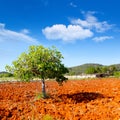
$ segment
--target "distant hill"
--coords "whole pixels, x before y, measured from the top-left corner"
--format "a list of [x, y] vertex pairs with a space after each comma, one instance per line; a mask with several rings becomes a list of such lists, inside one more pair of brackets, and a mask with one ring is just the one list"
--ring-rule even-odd
[[0, 78], [5, 77], [13, 77], [13, 74], [9, 73], [10, 72], [1, 71], [0, 74]]
[[[105, 65], [93, 63], [88, 63], [86, 64], [79, 65], [77, 66], [69, 67], [68, 70], [69, 68], [69, 73], [76, 75], [78, 75], [84, 73], [85, 73], [86, 69], [90, 67], [94, 67], [107, 66]], [[120, 71], [120, 64], [111, 64], [113, 65], [108, 65], [110, 66], [114, 65], [117, 69], [118, 70]], [[10, 74], [8, 72], [2, 71], [1, 70], [0, 74]]]
[[71, 67], [69, 68], [69, 72], [74, 74], [77, 75], [83, 73], [85, 73], [86, 69], [90, 67], [93, 67], [104, 66], [100, 64], [88, 63], [87, 64], [79, 65], [80, 66]]
[[0, 74], [6, 74], [9, 73], [5, 71], [1, 71]]
[[[84, 73], [85, 73], [86, 69], [90, 67], [97, 67], [104, 66], [106, 65], [92, 63], [86, 63], [88, 64], [78, 65], [80, 66], [69, 67], [68, 70], [69, 68], [69, 73], [77, 75]], [[114, 65], [120, 72], [120, 64], [111, 64]], [[110, 64], [109, 66], [111, 66]]]

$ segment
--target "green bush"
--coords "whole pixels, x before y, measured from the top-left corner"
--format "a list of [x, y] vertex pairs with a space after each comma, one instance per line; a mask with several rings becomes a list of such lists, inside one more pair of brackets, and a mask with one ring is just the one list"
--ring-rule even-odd
[[120, 71], [116, 71], [115, 73], [114, 71], [114, 76], [116, 77], [120, 77]]

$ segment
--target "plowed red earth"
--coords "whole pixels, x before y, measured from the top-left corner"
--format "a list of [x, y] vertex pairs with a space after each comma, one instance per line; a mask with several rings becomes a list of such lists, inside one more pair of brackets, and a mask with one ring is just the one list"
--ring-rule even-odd
[[[103, 78], [105, 79], [83, 80], [72, 80], [68, 81], [61, 86], [60, 86], [55, 82], [51, 81], [47, 81], [46, 84], [46, 90], [50, 97], [47, 99], [41, 99], [37, 100], [36, 98], [37, 94], [41, 91], [41, 82], [34, 82], [26, 83], [24, 82], [0, 83], [0, 120], [43, 120], [43, 117], [46, 115], [52, 116], [54, 120], [120, 120], [120, 79], [110, 78]], [[51, 119], [47, 119], [45, 120], [49, 120]]]

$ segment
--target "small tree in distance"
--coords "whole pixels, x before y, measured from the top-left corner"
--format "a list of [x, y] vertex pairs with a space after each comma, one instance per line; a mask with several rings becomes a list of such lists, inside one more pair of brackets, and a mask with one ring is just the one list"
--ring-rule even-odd
[[50, 78], [52, 79], [55, 78], [57, 82], [61, 84], [63, 81], [67, 80], [63, 75], [68, 72], [68, 69], [61, 63], [61, 59], [63, 59], [63, 57], [61, 53], [54, 47], [50, 48], [46, 48], [42, 46], [30, 46], [27, 53], [22, 53], [18, 58], [18, 60], [14, 61], [13, 60], [12, 66], [6, 66], [6, 70], [14, 74], [15, 77], [19, 78], [24, 81], [29, 81], [34, 78], [40, 78], [42, 82], [42, 93], [44, 98], [46, 98], [45, 83], [45, 79]]
[[92, 67], [86, 68], [88, 69], [84, 72], [87, 74], [92, 74], [96, 73], [96, 68], [91, 66]]

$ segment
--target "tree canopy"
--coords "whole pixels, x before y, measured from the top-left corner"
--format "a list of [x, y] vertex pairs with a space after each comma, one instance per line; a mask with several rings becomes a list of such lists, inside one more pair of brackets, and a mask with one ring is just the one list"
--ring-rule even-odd
[[63, 56], [62, 56], [61, 52], [59, 52], [55, 47], [47, 48], [43, 47], [45, 46], [30, 46], [28, 50], [28, 52], [24, 52], [19, 56], [17, 60], [12, 62], [12, 66], [6, 66], [6, 70], [12, 73], [18, 78], [19, 78], [24, 81], [29, 81], [36, 77], [42, 79], [44, 83], [44, 79], [51, 78], [55, 78], [57, 82], [61, 83], [66, 79], [63, 75], [68, 72], [68, 69], [62, 63]]

